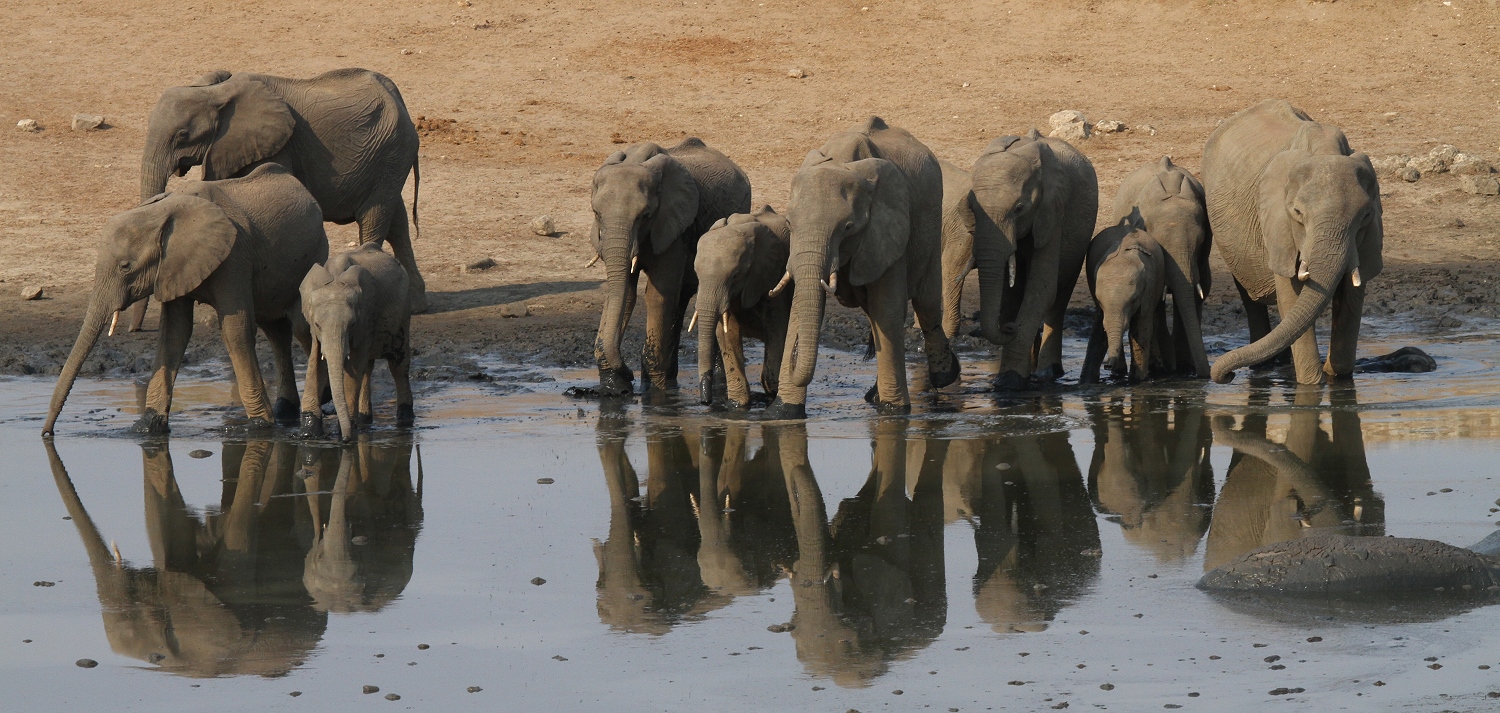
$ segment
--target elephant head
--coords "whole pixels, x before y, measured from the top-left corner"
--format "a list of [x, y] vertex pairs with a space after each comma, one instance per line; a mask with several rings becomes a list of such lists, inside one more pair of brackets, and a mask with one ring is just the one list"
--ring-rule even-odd
[[630, 392], [631, 373], [620, 358], [620, 345], [628, 308], [633, 301], [634, 277], [639, 269], [642, 248], [648, 256], [665, 252], [693, 224], [699, 209], [700, 193], [696, 182], [684, 166], [654, 143], [642, 143], [610, 155], [594, 176], [592, 192], [593, 223], [592, 232], [598, 255], [604, 262], [607, 271], [606, 294], [596, 345], [596, 353], [601, 371], [601, 386], [608, 395], [622, 395]]
[[[709, 404], [714, 347], [721, 317], [734, 305], [741, 309], [753, 308], [772, 291], [785, 268], [788, 256], [787, 243], [790, 230], [786, 220], [765, 204], [751, 214], [738, 214], [716, 222], [699, 241], [694, 266], [699, 282], [695, 311], [698, 339], [700, 400]], [[731, 400], [748, 404], [749, 394], [731, 394]]]
[[82, 327], [57, 382], [43, 433], [49, 435], [81, 368], [111, 316], [136, 301], [154, 295], [163, 303], [180, 298], [196, 290], [228, 257], [238, 238], [238, 229], [221, 208], [205, 198], [180, 193], [161, 195], [139, 207], [113, 217], [106, 223], [98, 253], [94, 285]]
[[[1295, 305], [1279, 305], [1283, 317], [1275, 329], [1255, 343], [1228, 353], [1213, 364], [1213, 380], [1226, 384], [1237, 368], [1259, 363], [1282, 351], [1314, 325], [1318, 316], [1328, 307], [1338, 289], [1362, 290], [1363, 282], [1378, 276], [1382, 269], [1382, 211], [1376, 174], [1367, 156], [1350, 151], [1341, 131], [1308, 121], [1298, 131], [1289, 148], [1275, 156], [1260, 175], [1258, 216], [1270, 270], [1303, 286]], [[1358, 333], [1358, 318], [1336, 326], [1330, 338], [1330, 352], [1346, 348], [1350, 354]]]
[[908, 183], [896, 165], [881, 158], [867, 158], [845, 163], [835, 162], [816, 149], [809, 153], [794, 179], [786, 215], [791, 227], [791, 247], [787, 275], [796, 282], [790, 320], [796, 329], [789, 331], [788, 339], [796, 359], [792, 372], [793, 384], [803, 388], [812, 380], [826, 293], [836, 292], [839, 272], [845, 271], [850, 287], [866, 285], [880, 277], [905, 254], [910, 232], [910, 196]]
[[231, 178], [248, 166], [277, 154], [292, 136], [295, 120], [289, 107], [279, 94], [262, 81], [246, 76], [234, 77], [227, 71], [220, 70], [206, 74], [188, 86], [170, 88], [165, 91], [150, 115], [141, 167], [141, 201], [165, 191], [169, 174], [183, 175], [193, 166], [202, 165], [204, 180]]
[[323, 265], [314, 265], [303, 279], [300, 288], [302, 311], [313, 336], [318, 342], [328, 368], [329, 384], [339, 421], [341, 438], [347, 441], [353, 436], [352, 411], [354, 407], [346, 398], [345, 377], [346, 360], [353, 356], [350, 349], [365, 349], [369, 347], [351, 341], [352, 335], [370, 334], [375, 312], [363, 304], [365, 287], [374, 279], [367, 270], [354, 263], [336, 276]]
[[[994, 344], [1007, 344], [1019, 334], [1034, 334], [1056, 289], [1059, 268], [1065, 189], [1051, 149], [1034, 130], [1028, 137], [1003, 136], [991, 142], [972, 167], [970, 205], [974, 215], [974, 253], [981, 291], [980, 334]], [[1022, 282], [1027, 286], [1020, 306], [1003, 304], [1004, 287]], [[1001, 325], [1002, 310], [1014, 311], [1016, 321]], [[1030, 252], [1030, 261], [1018, 260], [1017, 252], [1024, 249]]]

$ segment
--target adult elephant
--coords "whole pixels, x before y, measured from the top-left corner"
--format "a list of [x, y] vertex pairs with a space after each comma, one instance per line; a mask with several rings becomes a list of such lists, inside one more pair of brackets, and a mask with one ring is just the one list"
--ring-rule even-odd
[[1026, 137], [1006, 136], [993, 140], [973, 165], [968, 206], [974, 220], [973, 252], [979, 273], [981, 334], [992, 343], [1003, 346], [994, 388], [1007, 392], [1025, 388], [1032, 378], [1049, 381], [1060, 377], [1063, 320], [1093, 235], [1098, 209], [1098, 185], [1095, 171], [1088, 159], [1061, 138], [1043, 138], [1033, 129]]
[[218, 181], [193, 181], [108, 221], [98, 255], [94, 285], [81, 330], [56, 384], [43, 434], [49, 436], [79, 372], [113, 312], [153, 295], [163, 304], [155, 368], [136, 432], [167, 433], [173, 385], [193, 330], [193, 306], [200, 301], [215, 308], [245, 411], [252, 424], [269, 426], [273, 418], [255, 351], [257, 325], [271, 342], [279, 381], [273, 419], [284, 425], [296, 425], [299, 399], [291, 361], [292, 317], [298, 302], [298, 286], [311, 267], [327, 259], [328, 245], [318, 204], [292, 174], [278, 164], [265, 164], [241, 178]]
[[777, 397], [767, 411], [767, 419], [805, 419], [806, 391], [814, 372], [826, 296], [833, 293], [842, 305], [862, 308], [870, 318], [878, 364], [877, 386], [866, 396], [885, 414], [907, 414], [911, 406], [906, 383], [904, 332], [908, 300], [913, 305], [924, 338], [931, 386], [940, 388], [956, 381], [960, 366], [942, 329], [941, 265], [942, 177], [937, 159], [927, 147], [903, 129], [889, 127], [880, 117], [871, 117], [857, 129], [837, 134], [820, 148], [809, 153], [793, 180], [787, 215], [791, 228], [791, 255], [783, 284], [795, 278], [794, 296]]
[[642, 356], [643, 386], [668, 388], [676, 385], [683, 314], [698, 285], [693, 269], [697, 241], [716, 221], [751, 211], [751, 182], [735, 163], [697, 138], [689, 138], [668, 150], [649, 142], [635, 144], [608, 157], [593, 179], [592, 203], [595, 219], [592, 231], [598, 255], [607, 270], [606, 293], [595, 348], [603, 396], [624, 396], [633, 392], [633, 375], [620, 356], [622, 334], [633, 310], [640, 274], [646, 274], [647, 334]]
[[[1353, 373], [1366, 281], [1382, 272], [1382, 211], [1376, 174], [1367, 156], [1352, 151], [1341, 130], [1315, 121], [1285, 101], [1267, 100], [1234, 115], [1215, 129], [1205, 145], [1202, 174], [1210, 223], [1221, 254], [1231, 269], [1248, 317], [1252, 343], [1223, 355], [1212, 365], [1212, 378], [1221, 384], [1232, 380], [1234, 369], [1259, 364], [1291, 346], [1297, 381], [1308, 385], [1322, 382], [1325, 373], [1338, 378]], [[1322, 368], [1313, 323], [1333, 303], [1329, 356]], [[1274, 330], [1270, 329], [1267, 305], [1276, 304], [1283, 318]]]
[[[418, 161], [419, 137], [398, 89], [386, 75], [348, 67], [307, 79], [291, 79], [254, 73], [209, 72], [187, 86], [167, 88], [150, 115], [141, 165], [141, 202], [164, 192], [170, 174], [184, 175], [192, 166], [202, 165], [204, 181], [242, 176], [262, 163], [275, 162], [287, 168], [314, 196], [326, 221], [341, 225], [358, 221], [361, 243], [387, 241], [411, 278], [411, 303], [414, 313], [426, 310], [425, 284], [416, 266], [402, 193], [409, 172], [415, 176], [412, 222], [417, 223], [416, 195], [420, 185]], [[146, 304], [140, 303], [126, 321], [129, 332], [140, 328]]]

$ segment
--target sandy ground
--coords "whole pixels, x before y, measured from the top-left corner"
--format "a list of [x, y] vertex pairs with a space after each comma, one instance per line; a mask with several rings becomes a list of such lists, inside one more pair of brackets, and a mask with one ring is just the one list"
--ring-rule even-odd
[[[217, 68], [301, 76], [352, 65], [380, 71], [397, 81], [413, 115], [438, 120], [423, 138], [419, 256], [434, 310], [415, 319], [421, 373], [439, 377], [479, 356], [560, 365], [590, 364], [603, 266], [586, 269], [589, 176], [620, 143], [699, 136], [737, 161], [752, 178], [756, 201], [784, 205], [792, 171], [806, 151], [870, 113], [911, 130], [941, 157], [967, 165], [994, 136], [1040, 127], [1061, 108], [1125, 122], [1126, 133], [1097, 136], [1079, 145], [1099, 169], [1103, 205], [1127, 172], [1164, 154], [1196, 171], [1203, 142], [1220, 119], [1266, 97], [1284, 98], [1345, 131], [1354, 146], [1375, 156], [1418, 155], [1442, 143], [1500, 164], [1500, 11], [1494, 0], [1371, 2], [1010, 2], [983, 0], [955, 3], [602, 0], [430, 0], [312, 4], [282, 0], [223, 4], [126, 0], [109, 3], [18, 2], [0, 14], [0, 166], [0, 373], [54, 373], [72, 342], [87, 299], [98, 231], [108, 216], [134, 206], [146, 118], [161, 90]], [[1430, 175], [1413, 184], [1384, 177], [1387, 268], [1372, 284], [1366, 313], [1387, 325], [1417, 331], [1466, 331], [1496, 316], [1499, 198], [1467, 195], [1452, 175]], [[137, 372], [150, 368], [155, 334], [107, 339], [85, 369]], [[1232, 340], [1245, 334], [1227, 274], [1219, 274], [1211, 299], [1210, 332]], [[832, 315], [829, 343], [850, 348], [863, 334], [851, 312]], [[202, 362], [223, 352], [212, 327], [195, 336], [189, 360]], [[109, 128], [86, 133], [68, 129], [73, 113], [103, 114]], [[554, 216], [562, 235], [539, 238], [526, 226], [542, 213]], [[501, 319], [501, 305], [527, 303], [531, 317]], [[459, 266], [489, 255], [498, 266], [464, 275]], [[335, 248], [352, 240], [352, 229], [329, 226]], [[29, 134], [9, 128], [27, 117], [44, 128]], [[28, 286], [43, 286], [45, 299], [21, 301]], [[959, 346], [987, 351], [968, 337]]]

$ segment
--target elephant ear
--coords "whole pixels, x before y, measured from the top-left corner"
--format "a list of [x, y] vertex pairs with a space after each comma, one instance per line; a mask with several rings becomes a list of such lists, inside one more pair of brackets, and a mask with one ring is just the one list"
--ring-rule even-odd
[[270, 157], [280, 151], [292, 135], [295, 122], [287, 103], [267, 85], [257, 80], [245, 80], [225, 84], [226, 94], [217, 116], [217, 134], [204, 160], [204, 180], [219, 180], [232, 177], [247, 166]]
[[852, 251], [850, 262], [850, 281], [853, 286], [866, 285], [876, 280], [905, 255], [910, 235], [910, 192], [906, 179], [894, 164], [884, 159], [865, 159], [847, 164], [865, 183], [866, 220], [860, 235], [857, 249]]
[[310, 303], [310, 298], [318, 289], [331, 283], [335, 279], [324, 264], [314, 264], [305, 276], [299, 287], [299, 293], [305, 306]]
[[216, 70], [207, 73], [199, 77], [186, 86], [195, 87], [204, 87], [219, 84], [229, 79], [233, 74], [227, 70]]
[[805, 168], [826, 163], [833, 160], [817, 148], [808, 152], [800, 168]]
[[160, 233], [160, 258], [154, 291], [159, 301], [163, 303], [180, 298], [194, 290], [225, 261], [236, 243], [238, 230], [219, 206], [204, 198], [178, 194], [156, 203], [165, 214]]
[[1300, 150], [1286, 150], [1274, 157], [1261, 174], [1259, 184], [1258, 216], [1263, 240], [1267, 254], [1267, 263], [1272, 272], [1283, 277], [1292, 278], [1297, 274], [1297, 262], [1304, 235], [1304, 226], [1293, 217], [1289, 207], [1298, 188], [1292, 176], [1300, 162], [1308, 159], [1308, 153]]
[[697, 183], [682, 164], [670, 155], [660, 152], [643, 163], [657, 177], [658, 205], [648, 223], [654, 253], [659, 254], [668, 249], [693, 223], [698, 213], [700, 196]]
[[622, 163], [626, 160], [626, 155], [624, 151], [615, 151], [606, 158], [604, 165], [613, 165]]
[[1348, 155], [1353, 152], [1344, 134], [1339, 128], [1311, 121], [1301, 122], [1288, 147], [1289, 149], [1302, 151], [1315, 155]]
[[1365, 224], [1360, 236], [1357, 250], [1362, 281], [1372, 279], [1383, 271], [1383, 208], [1381, 202], [1377, 175], [1369, 158], [1363, 153], [1356, 152], [1351, 157], [1360, 163], [1356, 171], [1361, 185], [1370, 197], [1371, 209], [1367, 215]]
[[753, 228], [752, 249], [749, 266], [745, 273], [744, 285], [740, 297], [741, 305], [747, 308], [755, 305], [773, 289], [787, 269], [789, 254], [789, 224], [767, 206], [763, 208], [769, 215], [757, 211], [757, 222]]
[[1037, 189], [1040, 195], [1033, 209], [1031, 233], [1034, 254], [1047, 250], [1055, 251], [1061, 248], [1062, 233], [1070, 195], [1065, 176], [1047, 142], [1039, 141], [1025, 147], [1034, 150], [1036, 156], [1034, 160], [1038, 177]]

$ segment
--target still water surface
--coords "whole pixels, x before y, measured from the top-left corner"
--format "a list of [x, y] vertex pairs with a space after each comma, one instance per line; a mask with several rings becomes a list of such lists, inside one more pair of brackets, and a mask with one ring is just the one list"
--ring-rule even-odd
[[1441, 598], [1401, 603], [1219, 601], [1192, 588], [1200, 574], [1252, 548], [1318, 531], [1426, 537], [1468, 546], [1492, 532], [1500, 433], [1500, 353], [1484, 345], [1434, 347], [1443, 369], [1431, 375], [1361, 375], [1355, 388], [1301, 390], [1270, 379], [1218, 387], [1196, 383], [1055, 393], [1003, 402], [977, 392], [932, 397], [912, 419], [870, 419], [858, 403], [859, 377], [849, 369], [819, 418], [806, 424], [763, 424], [710, 416], [697, 406], [579, 403], [559, 394], [587, 374], [530, 372], [526, 389], [460, 384], [429, 390], [414, 434], [381, 427], [351, 448], [225, 435], [228, 392], [212, 379], [187, 383], [173, 438], [153, 441], [126, 436], [134, 394], [123, 380], [82, 384], [50, 445], [36, 436], [51, 382], [25, 379], [0, 382], [0, 448], [0, 707], [9, 710], [717, 710], [1048, 710], [1056, 708], [1234, 710], [1270, 702], [1305, 710], [1495, 710], [1500, 681], [1500, 607]]

